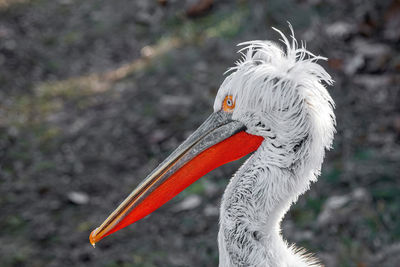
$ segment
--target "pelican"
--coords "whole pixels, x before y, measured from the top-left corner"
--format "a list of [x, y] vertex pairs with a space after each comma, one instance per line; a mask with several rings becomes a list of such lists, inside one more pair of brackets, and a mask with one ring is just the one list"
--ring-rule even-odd
[[228, 72], [229, 73], [218, 90], [212, 113], [201, 126], [152, 172], [117, 208], [103, 223], [90, 234], [90, 241], [93, 245], [103, 238], [141, 219], [154, 211], [201, 177], [219, 166], [251, 154], [231, 179], [223, 195], [220, 210], [218, 241], [220, 267], [237, 266], [274, 266], [284, 267], [321, 266], [319, 261], [284, 240], [281, 234], [280, 223], [292, 204], [296, 202], [299, 196], [309, 189], [311, 183], [317, 180], [326, 150], [330, 150], [335, 129], [334, 103], [325, 86], [333, 83], [331, 77], [318, 62], [327, 58], [314, 55], [306, 49], [302, 41], [300, 46], [294, 36], [293, 28], [289, 25], [291, 32], [289, 39], [280, 31], [273, 28], [281, 36], [280, 43], [256, 40], [239, 44], [242, 57]]

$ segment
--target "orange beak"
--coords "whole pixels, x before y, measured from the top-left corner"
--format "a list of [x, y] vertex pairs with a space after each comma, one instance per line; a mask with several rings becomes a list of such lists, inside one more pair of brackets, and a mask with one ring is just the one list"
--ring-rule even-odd
[[140, 184], [111, 214], [102, 224], [91, 233], [89, 238], [92, 245], [99, 241], [103, 238], [141, 219], [156, 210], [201, 177], [219, 166], [238, 159], [256, 150], [262, 144], [263, 137], [252, 135], [245, 132], [246, 128], [242, 123], [231, 119], [232, 114], [221, 111], [212, 114], [186, 141], [185, 141]]

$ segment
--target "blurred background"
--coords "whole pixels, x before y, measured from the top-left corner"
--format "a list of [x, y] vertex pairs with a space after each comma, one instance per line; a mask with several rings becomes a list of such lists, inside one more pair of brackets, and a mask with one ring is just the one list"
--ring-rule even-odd
[[288, 213], [282, 225], [284, 237], [316, 254], [326, 266], [399, 266], [400, 254], [400, 0], [363, 0], [269, 0], [265, 1], [227, 0], [122, 0], [118, 1], [40, 0], [0, 0], [0, 266], [218, 266], [217, 240], [219, 205], [223, 191], [233, 173], [243, 161], [224, 166], [207, 175], [149, 217], [105, 239], [94, 248], [88, 243], [88, 236], [146, 175], [190, 134], [212, 111], [213, 100], [227, 70], [239, 57], [236, 44], [243, 41], [258, 39], [278, 40], [279, 36], [271, 30], [272, 25], [289, 34], [287, 21], [292, 22], [298, 40], [305, 40], [310, 51], [330, 58], [323, 65], [336, 81], [329, 90], [337, 105], [336, 112], [338, 124], [333, 150], [328, 152], [321, 177]]

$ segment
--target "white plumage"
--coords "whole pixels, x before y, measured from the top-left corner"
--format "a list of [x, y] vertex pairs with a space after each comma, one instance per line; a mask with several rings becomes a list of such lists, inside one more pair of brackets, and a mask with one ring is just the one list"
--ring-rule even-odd
[[244, 58], [228, 71], [233, 72], [225, 79], [218, 92], [214, 106], [214, 112], [220, 110], [222, 101], [226, 95], [232, 95], [236, 104], [232, 118], [245, 124], [249, 133], [262, 136], [266, 139], [259, 148], [238, 171], [231, 180], [224, 194], [221, 206], [220, 228], [218, 237], [221, 267], [230, 266], [319, 266], [318, 262], [293, 246], [289, 246], [280, 234], [280, 222], [292, 203], [297, 201], [299, 195], [309, 189], [310, 183], [317, 180], [326, 149], [330, 149], [335, 131], [335, 117], [333, 111], [334, 103], [323, 84], [332, 84], [331, 76], [316, 62], [325, 58], [314, 55], [298, 44], [292, 31], [290, 42], [283, 33], [275, 29], [281, 35], [284, 48], [270, 41], [253, 41], [240, 44], [247, 46], [240, 50]]
[[91, 233], [90, 241], [93, 245], [104, 237], [137, 221], [154, 211], [176, 195], [189, 185], [216, 167], [255, 151], [231, 180], [224, 194], [221, 206], [220, 227], [218, 237], [221, 267], [242, 266], [287, 267], [318, 266], [318, 262], [300, 250], [288, 245], [281, 236], [280, 223], [284, 215], [301, 194], [308, 190], [311, 182], [316, 181], [319, 174], [326, 149], [330, 149], [335, 129], [334, 104], [323, 84], [332, 84], [331, 76], [316, 62], [325, 58], [314, 55], [298, 44], [292, 32], [290, 41], [285, 35], [275, 29], [282, 37], [283, 47], [269, 41], [253, 41], [240, 44], [246, 46], [239, 51], [243, 56], [242, 60], [229, 70], [230, 74], [220, 87], [214, 105], [214, 111], [202, 125], [151, 173], [147, 177], [110, 215], [102, 224]]

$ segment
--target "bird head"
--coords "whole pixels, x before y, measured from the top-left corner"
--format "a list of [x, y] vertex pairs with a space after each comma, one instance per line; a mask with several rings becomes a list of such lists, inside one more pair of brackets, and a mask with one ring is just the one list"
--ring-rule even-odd
[[326, 58], [314, 55], [306, 49], [303, 43], [300, 48], [290, 25], [292, 35], [289, 40], [282, 32], [274, 28], [280, 35], [283, 47], [276, 43], [269, 41], [252, 41], [239, 44], [244, 47], [238, 51], [243, 57], [236, 62], [236, 66], [226, 71], [231, 74], [225, 79], [218, 91], [214, 104], [214, 112], [224, 111], [231, 113], [232, 120], [239, 121], [245, 125], [247, 133], [265, 138], [264, 146], [269, 164], [284, 168], [295, 166], [311, 169], [318, 173], [324, 156], [324, 150], [331, 148], [335, 127], [334, 102], [323, 84], [331, 85], [333, 81], [323, 67], [316, 62], [320, 60], [326, 60]]
[[269, 163], [284, 168], [311, 165], [307, 167], [318, 173], [322, 161], [325, 149], [330, 147], [333, 137], [335, 122], [333, 111], [333, 102], [323, 84], [332, 84], [331, 76], [316, 62], [325, 58], [311, 54], [304, 46], [299, 47], [292, 30], [291, 42], [277, 29], [281, 37], [284, 47], [269, 41], [253, 41], [240, 44], [245, 47], [238, 51], [242, 54], [242, 59], [237, 62], [235, 67], [228, 70], [229, 74], [218, 91], [214, 104], [214, 111], [205, 122], [146, 178], [90, 236], [90, 241], [93, 245], [103, 238], [141, 219], [161, 206], [208, 172], [226, 163], [240, 158], [255, 151], [262, 145]]

